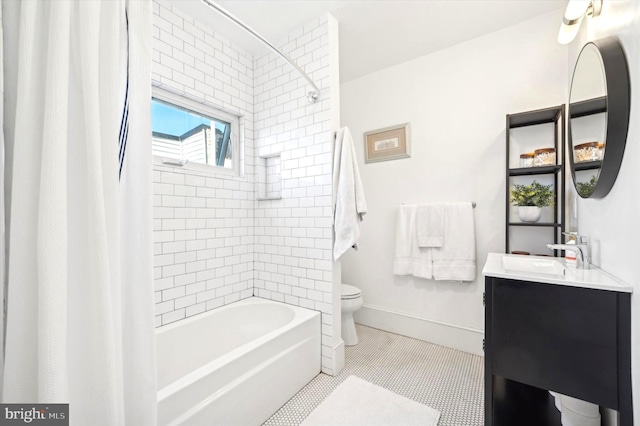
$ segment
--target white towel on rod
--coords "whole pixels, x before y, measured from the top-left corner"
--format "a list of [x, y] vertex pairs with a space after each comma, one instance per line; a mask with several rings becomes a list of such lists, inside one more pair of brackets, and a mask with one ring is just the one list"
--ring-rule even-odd
[[394, 275], [412, 275], [416, 277], [427, 279], [432, 279], [433, 275], [432, 262], [432, 248], [420, 248], [418, 245], [416, 229], [416, 218], [418, 206], [414, 205], [400, 205], [398, 212], [396, 226], [395, 255], [393, 269]]
[[461, 281], [474, 281], [476, 277], [476, 263], [475, 230], [472, 202], [463, 203], [449, 203], [445, 205], [444, 214], [444, 226], [445, 230], [444, 245], [438, 248], [432, 248], [433, 272], [433, 279], [438, 280]]
[[360, 224], [367, 209], [364, 191], [357, 163], [353, 141], [349, 129], [344, 127], [337, 132], [334, 150], [333, 167], [333, 195], [335, 240], [333, 253], [335, 261], [342, 256], [351, 246], [357, 250], [357, 243], [360, 236]]
[[428, 204], [422, 204], [418, 205], [416, 221], [416, 229], [419, 247], [442, 247], [444, 244], [444, 217], [445, 203], [430, 203]]

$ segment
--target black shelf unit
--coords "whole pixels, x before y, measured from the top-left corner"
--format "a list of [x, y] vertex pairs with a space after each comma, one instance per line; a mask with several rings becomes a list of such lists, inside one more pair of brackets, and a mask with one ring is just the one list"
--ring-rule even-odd
[[570, 110], [571, 118], [577, 118], [601, 113], [605, 113], [607, 110], [607, 96], [602, 96], [604, 97], [600, 97], [572, 103], [570, 105]]
[[511, 222], [510, 221], [509, 226], [514, 226], [535, 227], [561, 227], [562, 225], [563, 224], [557, 223], [539, 222], [533, 223], [515, 222]]
[[[505, 190], [506, 202], [505, 239], [505, 252], [510, 253], [510, 227], [528, 227], [551, 228], [553, 232], [553, 243], [560, 243], [562, 239], [562, 233], [565, 229], [565, 182], [563, 165], [565, 164], [565, 104], [558, 106], [506, 115], [506, 186]], [[511, 222], [510, 211], [510, 200], [511, 178], [517, 176], [535, 176], [538, 175], [554, 175], [554, 199], [553, 214], [554, 222], [543, 222], [533, 223]], [[510, 168], [511, 137], [510, 130], [523, 127], [533, 126], [552, 123], [554, 127], [554, 146], [556, 153], [556, 165], [522, 168]], [[602, 100], [598, 99], [590, 102], [586, 102], [584, 108], [586, 115], [596, 113]], [[548, 147], [548, 143], [541, 141], [540, 148]], [[554, 253], [558, 255], [558, 250]]]
[[576, 171], [587, 170], [591, 170], [600, 169], [602, 166], [602, 161], [598, 160], [594, 161], [582, 162], [573, 163]]
[[548, 174], [557, 173], [561, 171], [562, 167], [561, 165], [554, 165], [552, 166], [546, 166], [523, 168], [513, 168], [509, 169], [509, 176], [539, 175], [544, 174]]

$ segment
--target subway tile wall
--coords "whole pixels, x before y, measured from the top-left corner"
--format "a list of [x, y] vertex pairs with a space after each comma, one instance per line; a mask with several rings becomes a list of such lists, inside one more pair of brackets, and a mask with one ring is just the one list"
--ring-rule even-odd
[[[244, 176], [214, 175], [158, 164], [154, 168], [156, 311], [157, 325], [161, 326], [253, 295], [320, 311], [322, 315], [322, 370], [331, 375], [335, 327], [332, 304], [332, 197], [331, 178], [333, 134], [330, 97], [336, 88], [331, 88], [328, 25], [326, 17], [313, 20], [293, 33], [282, 43], [276, 45], [302, 67], [323, 92], [317, 104], [309, 104], [305, 95], [310, 88], [305, 80], [275, 53], [266, 53], [254, 59], [220, 35], [174, 8], [154, 2], [152, 79], [154, 84], [193, 99], [206, 102], [244, 117]], [[282, 199], [255, 201], [257, 195], [273, 197], [278, 191]], [[258, 178], [256, 172], [264, 172], [265, 178]], [[269, 191], [257, 188], [266, 184]], [[271, 176], [276, 169], [280, 176]]]
[[243, 129], [244, 153], [243, 175], [202, 172], [155, 163], [154, 168], [154, 251], [156, 314], [156, 325], [161, 326], [253, 295], [254, 218], [253, 109], [253, 58], [207, 27], [176, 9], [154, 2], [152, 79], [154, 85], [242, 117], [240, 125]]
[[322, 312], [323, 371], [331, 374], [333, 333], [332, 302], [332, 195], [331, 179], [333, 132], [330, 114], [329, 42], [327, 18], [318, 18], [291, 34], [286, 41], [277, 46], [303, 69], [322, 91], [320, 101], [310, 105], [305, 95], [311, 86], [292, 67], [272, 51], [254, 60], [255, 134], [257, 156], [265, 158], [280, 154], [280, 185], [282, 200], [257, 201], [255, 211], [255, 273], [254, 277], [255, 295], [316, 310]]

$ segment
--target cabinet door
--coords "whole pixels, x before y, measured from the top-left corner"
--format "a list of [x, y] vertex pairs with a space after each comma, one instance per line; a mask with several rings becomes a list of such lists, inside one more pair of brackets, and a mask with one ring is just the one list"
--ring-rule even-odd
[[492, 289], [491, 318], [491, 366], [494, 374], [540, 388], [552, 390], [612, 408], [617, 410], [617, 376], [616, 293], [612, 292], [504, 279], [494, 279]]

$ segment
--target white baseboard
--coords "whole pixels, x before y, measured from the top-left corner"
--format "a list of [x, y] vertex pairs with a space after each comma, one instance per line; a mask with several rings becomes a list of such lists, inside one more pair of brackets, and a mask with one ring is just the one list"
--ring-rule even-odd
[[341, 339], [331, 347], [331, 359], [327, 356], [322, 355], [322, 362], [321, 371], [326, 374], [333, 376], [337, 376], [345, 366], [345, 346], [344, 341]]
[[484, 331], [433, 320], [408, 313], [401, 312], [378, 306], [364, 304], [361, 309], [354, 313], [354, 318], [356, 323], [391, 332], [426, 341], [477, 355], [484, 356], [482, 345]]
[[333, 350], [333, 375], [336, 376], [341, 372], [345, 365], [345, 346], [344, 342], [341, 338], [340, 341], [334, 345]]

